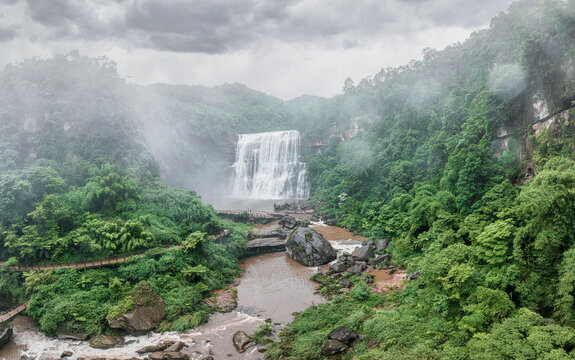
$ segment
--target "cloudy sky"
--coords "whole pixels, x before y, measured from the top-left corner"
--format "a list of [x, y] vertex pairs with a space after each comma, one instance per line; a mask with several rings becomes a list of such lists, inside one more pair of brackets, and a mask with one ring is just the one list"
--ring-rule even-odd
[[382, 68], [401, 65], [421, 56], [421, 50], [426, 47], [440, 49], [452, 43], [465, 40], [472, 31], [487, 27], [491, 18], [508, 8], [512, 0], [200, 0], [0, 0], [0, 67], [33, 56], [46, 57], [75, 50], [86, 56], [106, 56], [117, 62], [120, 74], [131, 82], [142, 84], [161, 82], [184, 84], [218, 85], [225, 83], [241, 82], [252, 88], [286, 99], [305, 94], [332, 96], [341, 92], [344, 80], [349, 76], [356, 81], [376, 73]]

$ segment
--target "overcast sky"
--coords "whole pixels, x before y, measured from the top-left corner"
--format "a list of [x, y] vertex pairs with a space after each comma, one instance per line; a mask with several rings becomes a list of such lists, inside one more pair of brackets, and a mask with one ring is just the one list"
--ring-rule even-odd
[[341, 92], [344, 80], [349, 76], [356, 81], [375, 74], [382, 68], [406, 64], [411, 59], [420, 59], [423, 47], [441, 49], [450, 44], [465, 40], [472, 31], [488, 27], [490, 19], [509, 7], [511, 0], [205, 0], [0, 0], [0, 66], [34, 56], [46, 57], [75, 50], [86, 56], [107, 56], [117, 63], [120, 74], [130, 82], [141, 84], [160, 82], [208, 86], [237, 82], [284, 99], [309, 94], [329, 97]]

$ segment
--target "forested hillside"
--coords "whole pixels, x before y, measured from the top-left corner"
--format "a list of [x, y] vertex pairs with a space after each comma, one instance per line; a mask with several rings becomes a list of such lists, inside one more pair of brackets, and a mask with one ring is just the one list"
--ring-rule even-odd
[[[363, 359], [575, 359], [575, 81], [575, 0], [520, 0], [492, 20], [490, 28], [476, 32], [466, 41], [439, 51], [425, 48], [422, 59], [398, 68], [388, 68], [356, 84], [347, 79], [342, 94], [329, 99], [305, 96], [286, 102], [236, 84], [210, 88], [161, 84], [142, 86], [126, 84], [108, 58], [89, 59], [73, 53], [48, 59], [32, 59], [6, 67], [0, 74], [0, 260], [5, 261], [0, 278], [0, 307], [7, 308], [30, 298], [29, 313], [39, 321], [40, 329], [51, 335], [63, 326], [92, 335], [106, 331], [106, 318], [130, 307], [135, 288], [143, 282], [167, 302], [167, 318], [160, 328], [184, 330], [206, 320], [209, 310], [201, 300], [239, 275], [236, 259], [245, 243], [245, 229], [221, 219], [193, 193], [209, 193], [213, 186], [224, 186], [226, 168], [233, 159], [234, 134], [298, 128], [309, 148], [305, 151], [312, 198], [320, 204], [317, 212], [374, 239], [389, 237], [391, 265], [421, 274], [402, 290], [383, 295], [371, 293], [365, 277], [355, 277], [353, 290], [333, 296], [332, 302], [307, 309], [282, 334], [282, 341], [267, 352], [266, 358], [319, 359], [327, 333], [342, 325], [364, 336], [344, 357]], [[22, 274], [6, 270], [13, 263], [59, 262], [101, 258], [133, 252], [144, 254], [116, 267], [81, 272], [70, 269]], [[224, 229], [231, 229], [230, 237], [219, 243], [211, 240]], [[186, 189], [172, 189], [161, 180]]]
[[374, 238], [389, 237], [391, 261], [409, 272], [420, 270], [421, 277], [409, 282], [403, 291], [382, 298], [356, 287], [349, 293], [334, 297], [333, 303], [312, 308], [302, 314], [283, 335], [283, 343], [267, 354], [273, 359], [282, 354], [291, 359], [321, 359], [321, 344], [331, 330], [342, 325], [366, 336], [347, 356], [362, 359], [561, 359], [575, 358], [575, 283], [574, 279], [575, 171], [575, 1], [531, 0], [515, 2], [508, 12], [494, 18], [489, 29], [476, 32], [468, 40], [439, 51], [424, 49], [424, 59], [396, 69], [386, 69], [355, 86], [349, 81], [341, 98], [361, 104], [355, 115], [369, 117], [371, 124], [353, 140], [343, 142], [333, 137], [319, 156], [312, 157], [308, 163], [314, 198], [320, 201], [323, 214], [337, 218], [340, 224]]
[[[160, 180], [157, 161], [147, 149], [134, 106], [136, 89], [119, 78], [113, 63], [106, 59], [92, 59], [69, 53], [46, 60], [33, 59], [6, 68], [0, 75], [0, 260], [5, 261], [0, 272], [0, 308], [4, 310], [29, 299], [28, 313], [39, 322], [40, 330], [49, 334], [71, 332], [89, 335], [102, 333], [107, 326], [106, 319], [132, 306], [131, 294], [137, 285], [145, 283], [165, 300], [167, 316], [162, 327], [184, 330], [206, 321], [210, 310], [202, 300], [238, 276], [237, 258], [245, 244], [245, 230], [218, 218], [213, 208], [204, 205], [194, 193], [188, 190], [170, 188]], [[116, 267], [83, 271], [72, 269], [36, 272], [10, 272], [9, 267], [16, 264], [29, 264], [79, 262], [135, 253], [143, 254]], [[232, 231], [225, 241], [215, 243], [211, 240], [226, 228]]]

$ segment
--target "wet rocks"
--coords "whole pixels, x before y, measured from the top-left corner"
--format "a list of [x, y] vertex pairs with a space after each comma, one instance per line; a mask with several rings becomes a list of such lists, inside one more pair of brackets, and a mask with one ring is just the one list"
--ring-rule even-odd
[[365, 262], [357, 261], [352, 267], [348, 269], [348, 272], [354, 275], [358, 275], [362, 273], [363, 271], [367, 269], [367, 266]]
[[255, 229], [253, 235], [254, 238], [275, 238], [286, 239], [287, 235], [286, 232], [283, 231], [281, 227], [277, 226], [273, 227], [269, 227], [260, 229]]
[[330, 265], [329, 269], [331, 272], [338, 273], [345, 272], [347, 269], [347, 265], [346, 267], [345, 263], [340, 262], [336, 262], [336, 263]]
[[388, 247], [390, 240], [388, 237], [385, 237], [385, 238], [378, 240], [376, 244], [375, 245], [375, 251], [379, 251], [377, 252], [383, 251]]
[[329, 339], [324, 342], [322, 348], [322, 354], [325, 356], [330, 356], [345, 351], [349, 345], [351, 345], [359, 336], [355, 333], [343, 326], [335, 329], [328, 335]]
[[337, 258], [337, 252], [331, 245], [322, 235], [310, 228], [298, 228], [291, 233], [286, 243], [286, 250], [292, 259], [306, 266], [319, 266], [330, 262]]
[[274, 211], [286, 211], [286, 210], [290, 211], [294, 211], [299, 210], [299, 206], [297, 202], [277, 202], [273, 204], [274, 208]]
[[354, 260], [367, 261], [370, 259], [375, 257], [374, 247], [373, 244], [373, 240], [371, 243], [367, 243], [364, 245], [355, 249], [352, 253], [352, 257]]
[[188, 345], [181, 341], [165, 341], [154, 345], [147, 346], [143, 348], [136, 351], [138, 354], [151, 353], [145, 358], [151, 360], [163, 360], [167, 359], [176, 360], [189, 360], [189, 355], [182, 353], [181, 350]]
[[101, 349], [107, 349], [122, 345], [124, 344], [124, 339], [120, 336], [114, 336], [96, 335], [90, 339], [90, 346], [94, 348]]
[[219, 290], [214, 293], [215, 299], [215, 303], [212, 298], [210, 298], [204, 300], [205, 303], [221, 312], [225, 313], [233, 311], [237, 306], [237, 295], [234, 289], [228, 289], [230, 290], [220, 291]]
[[165, 343], [161, 343], [159, 344], [146, 346], [140, 349], [136, 350], [136, 353], [140, 354], [144, 354], [146, 353], [162, 351], [168, 347], [170, 344], [171, 346], [171, 342], [167, 344]]
[[190, 360], [189, 355], [179, 352], [171, 352], [166, 351], [162, 352], [156, 352], [149, 354], [146, 358], [146, 359], [151, 360]]
[[301, 219], [297, 219], [297, 222], [298, 226], [303, 227], [309, 227], [310, 225], [311, 224], [309, 219], [305, 218], [299, 218]]
[[232, 341], [235, 348], [237, 352], [242, 353], [246, 351], [246, 349], [256, 344], [254, 340], [243, 331], [236, 331], [233, 335]]
[[345, 327], [342, 326], [335, 329], [327, 336], [330, 337], [328, 338], [337, 340], [347, 345], [351, 344], [350, 343], [358, 338], [358, 335]]
[[166, 352], [180, 352], [184, 347], [188, 347], [187, 346], [184, 342], [180, 341], [177, 341], [164, 350]]
[[8, 327], [2, 331], [0, 331], [0, 349], [10, 342], [12, 338], [13, 332], [13, 331], [12, 327]]
[[322, 354], [325, 356], [330, 356], [344, 351], [348, 348], [345, 344], [338, 340], [332, 339], [328, 339], [330, 340], [325, 341], [322, 347]]
[[387, 262], [390, 260], [390, 256], [387, 254], [383, 254], [385, 255], [376, 255], [374, 258], [370, 259], [369, 264], [372, 265], [377, 266], [385, 262]]
[[285, 215], [280, 219], [279, 224], [283, 227], [281, 228], [286, 228], [292, 230], [296, 227], [297, 227], [298, 223], [294, 216], [289, 215]]
[[73, 352], [71, 351], [64, 351], [61, 355], [60, 357], [62, 358], [67, 357], [71, 357], [73, 354]]
[[63, 322], [57, 324], [56, 332], [58, 335], [58, 339], [62, 339], [62, 340], [66, 339], [79, 340], [86, 340], [88, 337], [85, 327], [83, 325], [76, 322]]

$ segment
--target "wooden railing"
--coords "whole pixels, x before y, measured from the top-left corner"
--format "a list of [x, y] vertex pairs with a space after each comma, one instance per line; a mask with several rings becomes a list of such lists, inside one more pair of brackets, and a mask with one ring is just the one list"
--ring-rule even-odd
[[[131, 258], [144, 256], [147, 250], [127, 255], [123, 255], [110, 258], [90, 261], [85, 262], [69, 263], [38, 264], [34, 265], [23, 265], [19, 264], [8, 267], [8, 270], [13, 271], [29, 271], [33, 270], [37, 271], [54, 270], [63, 268], [80, 269], [97, 268], [125, 262]], [[216, 236], [215, 241], [229, 235], [230, 231], [231, 230], [225, 229]], [[165, 245], [166, 248], [182, 247], [184, 245]], [[4, 264], [0, 263], [0, 267]]]
[[28, 305], [28, 302], [27, 302], [23, 304], [14, 309], [9, 312], [5, 314], [0, 316], [0, 324], [1, 324], [9, 320], [13, 317], [15, 316], [26, 309]]

